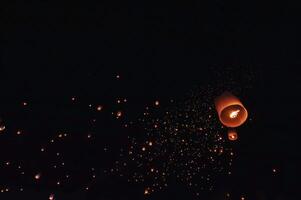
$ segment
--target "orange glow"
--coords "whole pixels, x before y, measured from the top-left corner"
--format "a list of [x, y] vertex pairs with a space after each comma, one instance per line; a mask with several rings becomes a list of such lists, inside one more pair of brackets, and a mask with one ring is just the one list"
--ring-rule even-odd
[[228, 92], [224, 92], [223, 94], [215, 99], [215, 106], [220, 120], [222, 124], [228, 127], [233, 127], [231, 128], [237, 127], [241, 125], [247, 120], [248, 114], [247, 110], [246, 109], [237, 97]]
[[117, 119], [118, 118], [122, 116], [122, 112], [120, 111], [119, 110], [116, 114]]
[[98, 106], [97, 107], [97, 111], [101, 111], [103, 107], [100, 105]]
[[148, 195], [149, 193], [149, 189], [145, 189], [144, 192], [145, 195]]
[[50, 200], [54, 200], [54, 194], [50, 194], [49, 199]]
[[39, 174], [36, 174], [35, 177], [36, 180], [39, 180], [41, 176], [40, 172]]
[[3, 125], [1, 126], [0, 127], [0, 131], [4, 131], [6, 127]]
[[232, 141], [234, 141], [238, 139], [238, 137], [237, 133], [234, 129], [230, 129], [229, 131], [228, 129], [228, 139]]

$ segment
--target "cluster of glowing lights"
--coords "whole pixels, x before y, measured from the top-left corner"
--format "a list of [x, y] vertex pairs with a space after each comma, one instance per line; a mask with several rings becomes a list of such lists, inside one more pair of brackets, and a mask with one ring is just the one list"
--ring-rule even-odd
[[222, 128], [217, 120], [213, 118], [215, 110], [211, 108], [212, 102], [206, 102], [205, 95], [196, 92], [194, 97], [188, 99], [184, 104], [186, 106], [177, 106], [165, 111], [165, 115], [160, 118], [156, 116], [157, 111], [155, 108], [160, 105], [158, 100], [154, 101], [154, 106], [146, 106], [144, 114], [135, 125], [140, 126], [145, 130], [144, 141], [139, 141], [134, 137], [129, 137], [130, 145], [127, 150], [121, 148], [121, 152], [129, 152], [126, 154], [120, 152], [120, 160], [116, 161], [116, 166], [108, 171], [114, 174], [118, 174], [122, 177], [127, 177], [129, 182], [139, 183], [143, 184], [147, 179], [149, 183], [145, 186], [144, 194], [148, 195], [156, 191], [161, 190], [168, 186], [168, 182], [171, 177], [176, 178], [191, 188], [197, 196], [200, 190], [213, 190], [214, 178], [217, 174], [227, 173], [232, 161], [232, 153], [231, 148], [224, 147], [225, 140], [222, 136]]
[[[140, 142], [134, 139], [130, 138], [131, 144], [120, 156], [129, 155], [130, 160], [124, 160], [120, 161], [118, 166], [107, 171], [120, 173], [120, 176], [125, 176], [131, 181], [144, 184], [151, 177], [152, 182], [144, 187], [143, 195], [149, 195], [157, 190], [161, 190], [168, 185], [168, 178], [174, 176], [191, 188], [197, 188], [197, 191], [204, 189], [212, 190], [215, 174], [227, 172], [230, 174], [229, 167], [232, 163], [233, 154], [232, 149], [224, 146], [225, 140], [222, 133], [222, 129], [214, 118], [214, 112], [212, 108], [212, 102], [204, 102], [199, 95], [186, 102], [184, 108], [177, 107], [167, 110], [163, 118], [159, 118], [152, 114], [153, 110], [158, 110], [161, 108], [159, 100], [152, 101], [150, 106], [147, 106], [143, 115], [136, 123], [138, 124], [142, 123], [146, 134], [145, 138]], [[56, 170], [62, 169], [67, 171], [63, 176], [54, 178], [53, 184], [62, 187], [67, 179], [72, 179], [73, 175], [67, 170], [68, 162], [63, 160], [64, 152], [57, 152], [51, 145], [57, 144], [64, 141], [67, 136], [71, 138], [72, 134], [59, 132], [49, 139], [36, 150], [43, 155], [50, 154], [56, 156], [55, 161], [51, 166]], [[123, 122], [124, 116], [122, 105], [128, 101], [126, 98], [118, 98], [112, 102], [119, 104], [117, 109], [112, 109], [113, 118], [118, 119], [122, 117]], [[103, 105], [92, 104], [88, 104], [84, 106], [98, 115], [104, 113], [96, 111], [103, 111]], [[120, 167], [132, 167], [131, 162], [134, 162], [140, 170], [134, 168], [131, 177], [127, 177]], [[47, 174], [42, 169], [43, 175], [39, 172], [33, 176], [36, 184], [43, 182]], [[97, 175], [94, 168], [91, 168], [92, 173], [89, 174], [90, 181], [95, 183]], [[240, 110], [234, 110], [228, 116], [234, 119], [240, 114]], [[85, 132], [82, 138], [87, 138], [93, 140], [92, 134]], [[90, 186], [81, 186], [81, 189], [89, 191], [91, 183], [86, 184]], [[237, 139], [237, 135], [229, 135], [229, 139], [233, 140]], [[48, 193], [50, 200], [54, 200], [56, 195]], [[5, 126], [0, 123], [0, 132], [5, 130]], [[23, 134], [23, 130], [18, 130], [15, 134], [19, 135]], [[73, 96], [70, 100], [75, 101], [80, 98]], [[129, 127], [133, 123], [127, 122], [124, 127]], [[1, 192], [8, 192], [9, 188], [1, 189]], [[15, 165], [7, 160], [6, 165]], [[19, 165], [20, 174], [25, 174]], [[23, 106], [27, 106], [28, 102], [22, 102]], [[105, 110], [110, 110], [109, 106], [105, 105]], [[209, 170], [215, 173], [202, 173]], [[116, 75], [116, 79], [120, 79], [120, 75]], [[32, 180], [33, 172], [29, 173]], [[104, 152], [108, 152], [107, 148], [104, 148]], [[174, 99], [169, 101], [174, 104]], [[18, 190], [23, 191], [23, 186]], [[96, 118], [90, 121], [96, 122]], [[139, 170], [143, 173], [139, 174]]]

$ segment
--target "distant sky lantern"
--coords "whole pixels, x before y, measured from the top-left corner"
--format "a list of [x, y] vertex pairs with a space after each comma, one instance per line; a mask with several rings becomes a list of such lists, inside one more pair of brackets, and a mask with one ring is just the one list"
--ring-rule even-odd
[[97, 106], [97, 111], [101, 111], [103, 107], [100, 105]]
[[122, 112], [120, 111], [119, 110], [116, 114], [116, 118], [120, 118], [122, 116]]
[[0, 132], [4, 131], [6, 128], [4, 124], [0, 118]]
[[238, 137], [237, 133], [235, 129], [229, 129], [228, 132], [228, 139], [232, 141], [234, 141], [238, 139]]
[[215, 105], [218, 115], [219, 119], [223, 125], [229, 128], [231, 128], [228, 132], [228, 136], [229, 140], [236, 140], [237, 138], [237, 133], [233, 128], [235, 128], [242, 125], [247, 119], [248, 115], [248, 113], [246, 109], [239, 99], [235, 96], [233, 95], [229, 92], [224, 92], [224, 93], [215, 99]]
[[41, 176], [41, 174], [39, 173], [37, 174], [36, 174], [34, 178], [37, 180], [39, 180]]
[[54, 200], [55, 198], [54, 199], [54, 194], [50, 194], [49, 196], [49, 200]]
[[5, 128], [5, 125], [1, 124], [0, 127], [0, 132], [5, 130], [6, 126]]

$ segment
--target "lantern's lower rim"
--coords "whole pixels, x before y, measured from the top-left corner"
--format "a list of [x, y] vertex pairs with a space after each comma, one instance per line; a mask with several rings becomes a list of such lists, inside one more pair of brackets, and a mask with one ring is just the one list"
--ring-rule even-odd
[[[219, 114], [219, 118], [222, 124], [227, 127], [234, 128], [240, 126], [246, 121], [248, 117], [248, 113], [246, 109], [241, 105], [237, 104], [235, 105], [231, 105], [224, 108]], [[239, 112], [237, 116], [237, 118], [230, 118], [229, 115], [232, 111], [236, 111], [239, 110]]]

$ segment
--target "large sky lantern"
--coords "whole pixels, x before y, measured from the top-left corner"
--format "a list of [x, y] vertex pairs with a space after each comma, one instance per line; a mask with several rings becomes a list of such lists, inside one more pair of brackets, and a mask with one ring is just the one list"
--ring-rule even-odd
[[236, 140], [237, 138], [237, 134], [235, 128], [240, 126], [247, 120], [248, 114], [247, 110], [238, 98], [229, 92], [225, 92], [219, 96], [215, 99], [215, 105], [218, 115], [220, 122], [225, 126], [229, 128], [228, 132], [228, 136], [229, 140]]

